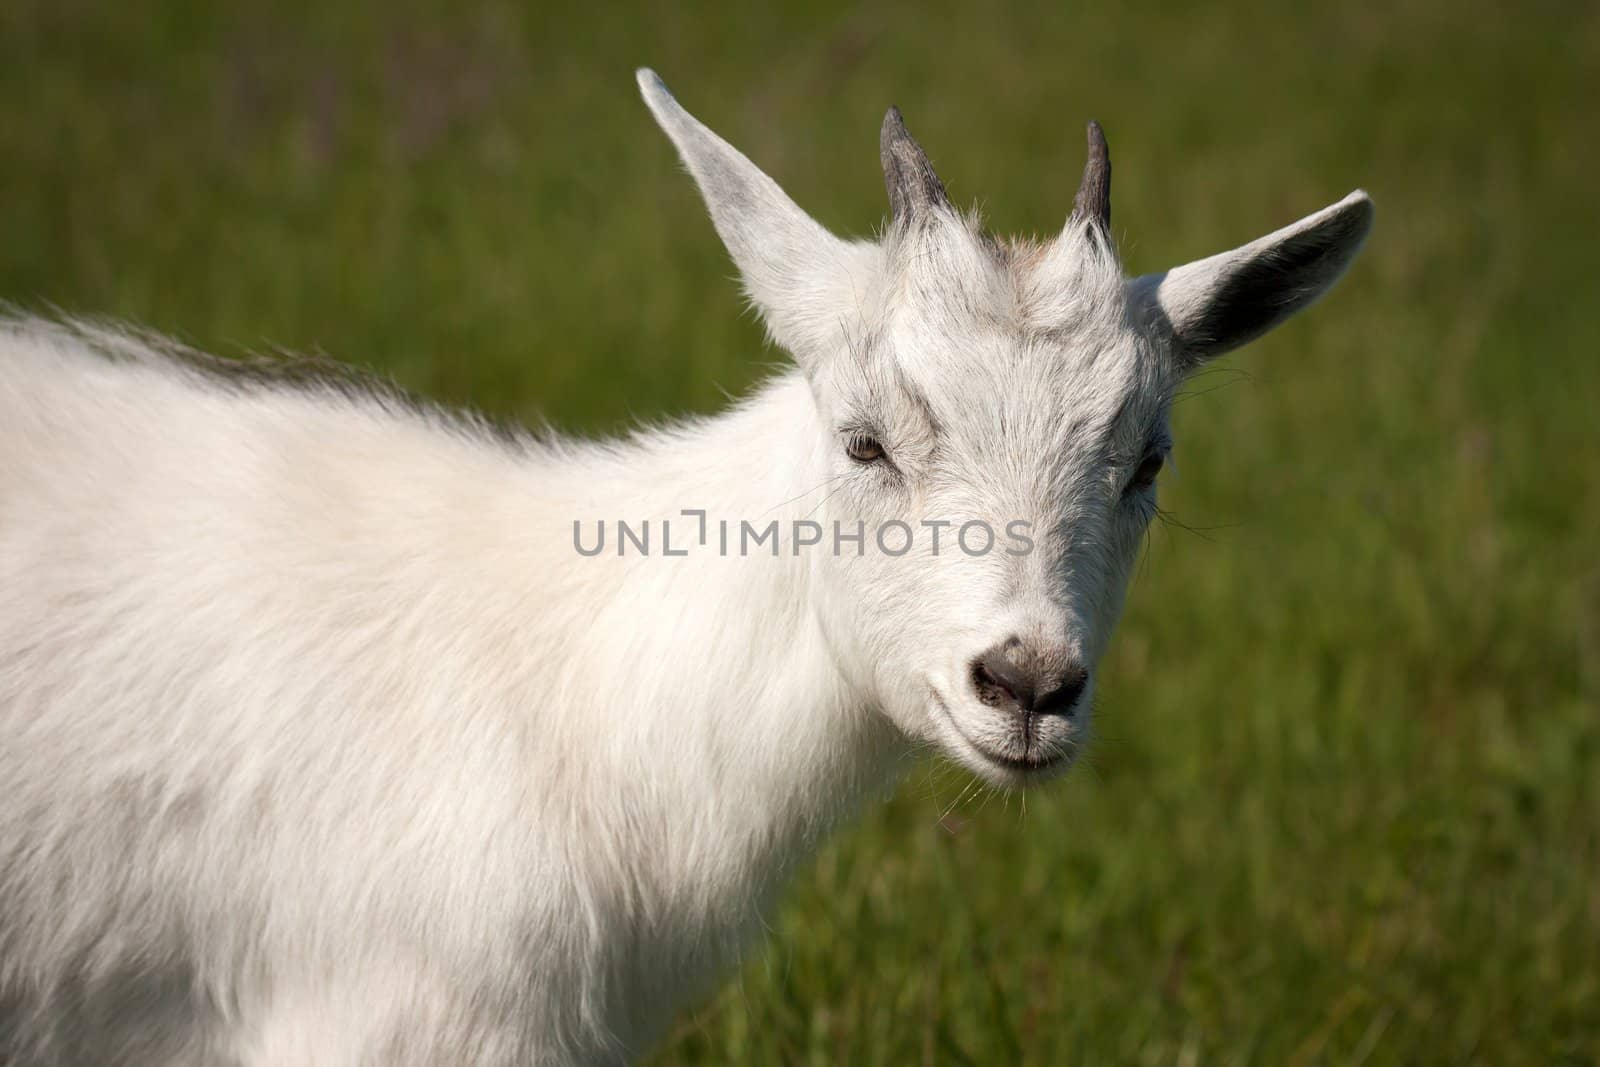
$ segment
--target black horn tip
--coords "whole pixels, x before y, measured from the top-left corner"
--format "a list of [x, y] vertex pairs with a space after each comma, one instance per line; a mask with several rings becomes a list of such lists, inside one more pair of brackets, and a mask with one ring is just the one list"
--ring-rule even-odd
[[880, 145], [886, 154], [897, 142], [910, 139], [910, 135], [905, 125], [902, 113], [898, 107], [891, 105], [885, 114], [880, 133]]
[[1091, 155], [1106, 156], [1108, 152], [1107, 142], [1101, 125], [1097, 120], [1089, 119], [1086, 128], [1088, 149]]

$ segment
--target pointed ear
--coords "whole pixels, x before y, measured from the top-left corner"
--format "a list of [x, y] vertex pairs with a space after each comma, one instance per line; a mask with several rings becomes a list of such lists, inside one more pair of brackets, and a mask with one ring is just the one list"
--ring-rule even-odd
[[855, 310], [855, 283], [869, 246], [839, 240], [798, 207], [771, 178], [743, 155], [684, 110], [654, 71], [642, 67], [636, 74], [643, 99], [676, 148], [699, 187], [717, 231], [740, 272], [748, 296], [760, 312], [774, 340], [794, 354], [804, 366], [838, 337], [841, 322]]
[[1375, 209], [1364, 191], [1355, 191], [1341, 201], [1273, 233], [1241, 247], [1158, 274], [1146, 275], [1129, 282], [1133, 302], [1170, 327], [1176, 357], [1188, 368], [1254, 340], [1319, 298], [1332, 287], [1355, 257], [1371, 227]]

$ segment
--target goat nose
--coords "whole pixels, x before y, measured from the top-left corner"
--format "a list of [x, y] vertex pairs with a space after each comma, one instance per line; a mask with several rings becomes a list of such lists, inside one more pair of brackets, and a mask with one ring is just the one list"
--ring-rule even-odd
[[1088, 681], [1088, 671], [1071, 656], [1060, 651], [1031, 649], [1015, 640], [993, 647], [974, 661], [971, 668], [971, 680], [979, 700], [988, 705], [1038, 715], [1060, 714], [1070, 716]]

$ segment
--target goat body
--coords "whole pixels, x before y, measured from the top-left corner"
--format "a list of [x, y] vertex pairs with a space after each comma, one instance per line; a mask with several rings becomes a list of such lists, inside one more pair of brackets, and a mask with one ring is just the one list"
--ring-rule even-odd
[[[1331, 287], [1367, 234], [1372, 205], [1359, 193], [1252, 244], [1162, 274], [1124, 280], [1109, 240], [1109, 156], [1097, 126], [1075, 212], [1052, 245], [996, 243], [958, 212], [894, 109], [880, 146], [894, 217], [881, 242], [841, 242], [812, 221], [749, 161], [683, 111], [649, 71], [639, 74], [646, 101], [690, 167], [761, 315], [797, 364], [723, 415], [597, 444], [504, 433], [339, 374], [302, 377], [226, 363], [116, 328], [25, 318], [0, 321], [0, 1064], [351, 1065], [610, 1063], [632, 1058], [739, 947], [789, 868], [869, 794], [887, 790], [913, 747], [929, 743], [1001, 786], [1062, 772], [1088, 736], [1094, 675], [1153, 508], [1175, 384], [1203, 361], [1259, 334]], [[950, 527], [945, 550], [895, 551], [880, 531]], [[1004, 530], [1021, 549], [972, 554], [966, 532]], [[745, 525], [781, 531], [751, 550]], [[580, 531], [614, 531], [595, 553]]]

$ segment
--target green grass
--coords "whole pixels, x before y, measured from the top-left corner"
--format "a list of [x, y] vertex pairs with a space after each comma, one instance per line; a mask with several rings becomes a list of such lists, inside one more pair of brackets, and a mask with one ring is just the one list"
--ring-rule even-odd
[[654, 1063], [1596, 1062], [1600, 1045], [1600, 278], [1596, 265], [1600, 8], [1569, 3], [1344, 3], [1318, 13], [1279, 3], [1215, 0], [1184, 11], [1149, 0], [1092, 11], [1059, 4], [984, 13], [978, 5], [788, 3], [670, 15], [597, 3], [558, 12], [538, 3], [151, 3], [9, 0], [0, 20], [0, 297], [134, 319], [225, 353], [277, 344], [373, 365], [426, 394], [585, 432], [615, 430], [639, 416], [712, 409], [771, 365], [695, 194], [634, 93], [632, 67], [653, 64], [686, 102], [837, 230], [869, 233], [885, 210], [874, 145], [883, 107], [898, 102], [958, 198], [982, 197], [997, 229], [1048, 231], [1064, 218], [1081, 167], [1083, 119], [1106, 124], [1116, 165], [1115, 213], [1130, 271], [1155, 269], [1243, 241], [1365, 185], [1380, 207], [1376, 233], [1351, 276], [1325, 304], [1203, 379], [1177, 410], [1178, 476], [1164, 485], [1164, 505], [1203, 534], [1158, 528], [1102, 681], [1102, 734], [1087, 768], [1025, 797], [968, 796], [962, 775], [930, 767], [807, 866], [739, 977], [683, 1022]]

